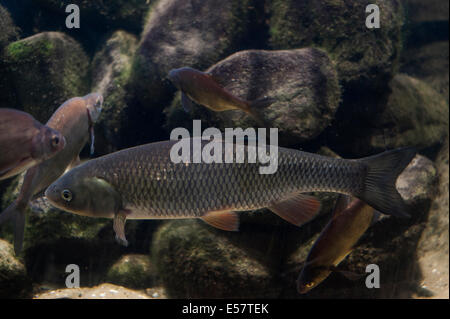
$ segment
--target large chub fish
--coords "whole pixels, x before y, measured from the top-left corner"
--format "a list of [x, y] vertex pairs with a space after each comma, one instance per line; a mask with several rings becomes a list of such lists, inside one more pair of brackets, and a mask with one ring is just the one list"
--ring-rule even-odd
[[[247, 159], [244, 163], [216, 163], [175, 163], [171, 161], [170, 150], [177, 140], [144, 145], [119, 151], [87, 162], [66, 173], [46, 189], [46, 195], [52, 205], [67, 211], [86, 216], [114, 218], [114, 228], [118, 239], [125, 244], [124, 225], [127, 219], [200, 218], [217, 228], [235, 231], [238, 227], [237, 211], [253, 210], [266, 207], [284, 219], [296, 225], [301, 225], [315, 216], [321, 206], [316, 199], [302, 193], [309, 192], [334, 192], [352, 195], [361, 199], [383, 213], [403, 217], [408, 216], [407, 209], [395, 186], [396, 179], [416, 153], [411, 149], [399, 149], [357, 160], [344, 160], [283, 148], [278, 148], [278, 168], [274, 174], [259, 174], [260, 161], [249, 163]], [[236, 152], [236, 147], [222, 147], [222, 159], [227, 157], [226, 152]], [[254, 146], [247, 146], [245, 151], [255, 151]]]

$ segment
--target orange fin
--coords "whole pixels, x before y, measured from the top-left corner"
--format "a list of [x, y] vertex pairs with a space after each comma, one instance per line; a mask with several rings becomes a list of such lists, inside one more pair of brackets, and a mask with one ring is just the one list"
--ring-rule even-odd
[[268, 207], [271, 211], [287, 221], [297, 226], [300, 226], [314, 218], [320, 210], [321, 206], [320, 202], [314, 197], [306, 194], [299, 193], [281, 202], [276, 203]]
[[222, 230], [231, 231], [238, 231], [239, 227], [239, 218], [235, 212], [231, 211], [213, 211], [206, 214], [200, 218], [210, 225], [214, 227]]

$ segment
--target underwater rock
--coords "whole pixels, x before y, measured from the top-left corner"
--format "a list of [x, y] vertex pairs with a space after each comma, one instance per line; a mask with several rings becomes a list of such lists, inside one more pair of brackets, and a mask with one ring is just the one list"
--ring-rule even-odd
[[[250, 101], [268, 97], [275, 100], [270, 106], [256, 111], [267, 125], [279, 129], [279, 139], [284, 146], [309, 140], [317, 136], [329, 125], [333, 118], [340, 101], [340, 90], [336, 72], [333, 65], [325, 52], [317, 49], [308, 48], [304, 49], [275, 51], [251, 50], [238, 52], [210, 67], [207, 71], [228, 91], [239, 98]], [[222, 129], [226, 127], [257, 127], [262, 125], [253, 118], [240, 110], [234, 110], [219, 112], [214, 112], [202, 106], [197, 106], [193, 113], [193, 118], [199, 118]], [[180, 114], [183, 110], [178, 97], [166, 112], [168, 116], [168, 127], [182, 126], [187, 127], [193, 125], [186, 122], [192, 117]]]
[[270, 44], [275, 49], [284, 49], [315, 46], [325, 49], [331, 56], [336, 65], [340, 80], [345, 84], [351, 81], [358, 83], [366, 82], [365, 86], [382, 86], [395, 70], [400, 51], [402, 45], [401, 30], [403, 23], [403, 10], [398, 0], [380, 0], [370, 2], [379, 6], [380, 14], [380, 29], [368, 29], [365, 25], [367, 15], [365, 11], [367, 2], [356, 0], [330, 0], [320, 1], [310, 0], [304, 1], [286, 0], [272, 0], [269, 5], [270, 23]]
[[[280, 258], [271, 258], [279, 253], [277, 245], [272, 242], [272, 233], [266, 229], [257, 227], [250, 233], [244, 229], [231, 233], [216, 230], [200, 221], [194, 220], [178, 220], [165, 223], [155, 235], [151, 250], [158, 274], [167, 293], [170, 298], [260, 298], [267, 297], [276, 298], [281, 287], [276, 279], [276, 272], [267, 265], [267, 259], [277, 263]], [[259, 249], [254, 246], [259, 245]]]
[[423, 275], [423, 286], [432, 291], [436, 298], [449, 298], [449, 141], [447, 136], [446, 142], [438, 154], [436, 161], [436, 165], [439, 181], [438, 188], [429, 213], [426, 226], [422, 234], [418, 244], [417, 254], [419, 258], [419, 263], [421, 271]]
[[148, 255], [132, 254], [126, 254], [113, 264], [107, 273], [105, 281], [129, 288], [142, 289], [156, 286], [155, 285], [157, 278], [153, 264], [152, 264]]
[[[248, 0], [243, 1], [235, 0], [214, 0], [208, 1], [194, 0], [190, 1], [176, 0], [160, 0], [153, 3], [146, 20], [145, 26], [132, 68], [132, 82], [130, 86], [130, 91], [134, 98], [133, 103], [135, 110], [135, 123], [139, 121], [146, 121], [146, 128], [159, 128], [163, 125], [162, 109], [171, 99], [175, 89], [165, 77], [171, 69], [187, 66], [202, 70], [223, 58], [237, 49], [247, 34], [249, 13], [252, 9]], [[157, 129], [156, 132], [136, 132], [139, 139], [149, 141], [149, 136], [158, 134]]]
[[95, 55], [91, 64], [92, 82], [92, 92], [98, 92], [104, 96], [104, 100], [102, 112], [98, 121], [95, 126], [96, 134], [96, 153], [102, 155], [113, 152], [123, 147], [126, 133], [123, 129], [124, 124], [128, 122], [127, 113], [128, 106], [126, 97], [127, 93], [125, 87], [128, 82], [130, 76], [132, 57], [135, 51], [137, 44], [137, 37], [124, 31], [116, 31], [108, 38], [101, 48]]
[[6, 241], [0, 239], [0, 298], [23, 298], [29, 296], [31, 292], [31, 282], [27, 276], [25, 267], [14, 255], [14, 251], [12, 245]]
[[19, 34], [18, 33], [19, 30], [15, 25], [9, 13], [4, 7], [0, 5], [0, 31], [1, 29], [0, 36], [0, 49], [1, 49], [5, 46], [12, 41], [16, 40]]
[[142, 22], [145, 14], [150, 5], [150, 0], [107, 0], [109, 1], [97, 0], [37, 0], [36, 2], [44, 8], [52, 12], [61, 17], [61, 23], [63, 23], [68, 15], [65, 11], [66, 6], [70, 4], [74, 4], [78, 5], [80, 9], [81, 23], [93, 24], [107, 29], [122, 28], [138, 33], [142, 30]]
[[43, 123], [47, 121], [58, 106], [71, 97], [85, 95], [88, 90], [87, 82], [87, 76], [89, 60], [80, 45], [74, 40], [65, 34], [57, 32], [43, 32], [9, 44], [4, 50], [3, 58], [6, 69], [6, 76], [14, 89], [15, 95], [8, 107], [21, 109], [31, 114], [38, 120]]
[[445, 41], [433, 42], [422, 46], [409, 48], [403, 53], [402, 60], [401, 72], [417, 78], [421, 80], [429, 85], [444, 96], [448, 104], [449, 98], [449, 47], [448, 40]]
[[449, 20], [449, 1], [445, 0], [429, 0], [425, 1], [421, 0], [405, 0], [404, 5], [408, 13], [408, 19], [413, 22], [422, 22], [444, 20]]
[[[356, 125], [343, 127], [340, 146], [353, 154], [364, 155], [378, 153], [390, 149], [401, 147], [415, 147], [426, 152], [430, 157], [442, 143], [448, 132], [448, 121], [449, 111], [446, 99], [424, 82], [403, 74], [397, 74], [390, 83], [391, 93], [384, 109], [375, 114], [370, 122], [363, 127]], [[346, 143], [342, 140], [346, 135]]]

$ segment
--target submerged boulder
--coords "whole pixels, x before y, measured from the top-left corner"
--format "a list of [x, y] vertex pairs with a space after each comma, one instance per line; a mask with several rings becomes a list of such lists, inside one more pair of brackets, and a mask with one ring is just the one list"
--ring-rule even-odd
[[132, 59], [137, 45], [137, 37], [124, 31], [116, 31], [108, 38], [101, 48], [95, 55], [92, 62], [92, 87], [91, 91], [101, 93], [104, 97], [103, 109], [99, 119], [95, 126], [97, 141], [96, 153], [103, 154], [112, 152], [123, 146], [126, 138], [123, 129], [124, 125], [128, 122], [127, 112], [128, 108], [126, 86], [130, 77]]
[[4, 50], [3, 57], [6, 69], [5, 76], [9, 81], [15, 93], [9, 106], [19, 108], [31, 114], [37, 119], [44, 123], [48, 120], [56, 108], [66, 100], [72, 97], [85, 95], [88, 91], [87, 76], [89, 60], [80, 45], [70, 37], [62, 33], [56, 32], [43, 32], [9, 44]]
[[[245, 234], [243, 229], [238, 233], [231, 234], [216, 230], [200, 221], [194, 220], [171, 221], [164, 224], [155, 235], [152, 245], [153, 258], [163, 285], [170, 298], [259, 298], [268, 297], [275, 298], [279, 293], [280, 286], [275, 274], [267, 265], [267, 261], [276, 251], [277, 244], [270, 246], [270, 232], [256, 231]], [[263, 248], [251, 248], [251, 244], [259, 246], [268, 245]]]
[[403, 22], [403, 10], [398, 0], [380, 0], [370, 2], [379, 6], [380, 18], [380, 28], [374, 29], [368, 29], [365, 24], [368, 15], [365, 11], [368, 3], [363, 1], [355, 0], [332, 0], [320, 1], [310, 0], [304, 1], [286, 0], [271, 0], [268, 5], [270, 16], [270, 42], [273, 48], [280, 49], [296, 48], [311, 46], [323, 48], [329, 53], [336, 65], [340, 80], [346, 83], [351, 81], [366, 82], [368, 86], [380, 86], [392, 74], [396, 67], [402, 43], [401, 30]]
[[0, 239], [0, 298], [23, 298], [28, 297], [31, 293], [31, 282], [27, 276], [25, 266], [15, 257], [12, 245], [6, 241]]
[[419, 79], [426, 83], [444, 96], [448, 104], [449, 98], [449, 47], [448, 40], [444, 41], [441, 41], [429, 43], [422, 46], [408, 48], [402, 56], [402, 61], [401, 72]]
[[[335, 123], [338, 128], [336, 135], [330, 135], [330, 139], [341, 153], [348, 153], [358, 156], [364, 156], [381, 152], [387, 149], [402, 147], [415, 147], [425, 152], [430, 156], [434, 155], [448, 133], [449, 115], [448, 105], [445, 98], [424, 82], [415, 78], [402, 74], [397, 74], [389, 84], [391, 92], [385, 105], [377, 112], [372, 114], [372, 118], [365, 118], [359, 113], [352, 113], [352, 108], [342, 108], [343, 112], [339, 116], [339, 123]], [[360, 108], [364, 111], [364, 104]]]
[[[212, 66], [207, 70], [227, 91], [240, 98], [249, 101], [267, 98], [273, 99], [273, 103], [267, 107], [256, 110], [267, 126], [278, 128], [280, 137], [284, 144], [297, 143], [309, 140], [320, 134], [331, 122], [338, 107], [340, 99], [340, 89], [334, 66], [325, 52], [317, 49], [308, 48], [304, 49], [275, 51], [253, 50], [241, 51], [232, 55]], [[241, 110], [234, 110], [219, 112], [212, 111], [203, 106], [199, 106], [194, 109], [193, 118], [200, 118], [206, 122], [222, 129], [228, 127], [257, 127], [261, 125], [253, 117], [248, 115]], [[185, 126], [190, 127], [188, 121], [191, 117], [182, 108], [178, 97], [167, 111], [168, 117], [167, 127]]]
[[[243, 1], [235, 0], [188, 1], [176, 0], [158, 0], [153, 4], [147, 17], [144, 30], [134, 59], [129, 89], [133, 97], [132, 105], [134, 115], [131, 120], [135, 125], [129, 127], [130, 131], [135, 130], [136, 138], [136, 143], [149, 140], [149, 136], [157, 137], [162, 135], [156, 128], [162, 127], [163, 122], [162, 109], [171, 99], [175, 88], [170, 84], [166, 77], [170, 69], [188, 66], [202, 70], [213, 64], [239, 48], [248, 33], [250, 13], [253, 9], [248, 0]], [[145, 123], [145, 130], [135, 128], [137, 123]]]
[[79, 6], [81, 18], [81, 24], [85, 23], [92, 25], [100, 26], [107, 29], [122, 28], [136, 32], [139, 32], [142, 28], [142, 24], [143, 18], [151, 3], [147, 0], [108, 0], [110, 1], [96, 0], [37, 0], [36, 2], [46, 9], [60, 17], [63, 24], [68, 14], [64, 9], [70, 4], [75, 4]]
[[17, 39], [19, 30], [14, 23], [8, 11], [4, 7], [0, 5], [0, 31], [1, 29], [0, 36], [0, 49], [1, 49], [9, 43]]
[[130, 254], [126, 254], [113, 264], [107, 272], [105, 281], [108, 282], [129, 288], [142, 289], [154, 287], [157, 280], [154, 267], [148, 255]]

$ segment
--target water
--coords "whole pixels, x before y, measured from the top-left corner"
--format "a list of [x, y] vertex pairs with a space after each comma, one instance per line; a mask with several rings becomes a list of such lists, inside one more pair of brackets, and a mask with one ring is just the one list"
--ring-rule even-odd
[[[222, 1], [169, 0], [97, 1], [0, 0], [0, 72], [0, 107], [16, 108], [31, 114], [43, 124], [66, 99], [94, 92], [102, 93], [104, 100], [102, 113], [95, 126], [95, 153], [91, 156], [88, 141], [80, 153], [82, 162], [129, 147], [169, 139], [173, 129], [182, 127], [193, 133], [193, 119], [201, 120], [202, 128], [214, 127], [223, 132], [225, 128], [261, 127], [260, 122], [240, 109], [216, 112], [195, 102], [190, 112], [183, 111], [180, 92], [167, 77], [169, 70], [186, 66], [210, 73], [214, 81], [242, 100], [252, 101], [265, 97], [274, 98], [274, 104], [258, 110], [266, 128], [278, 128], [278, 145], [329, 156], [358, 158], [401, 147], [415, 146], [419, 154], [397, 181], [397, 188], [410, 208], [411, 218], [403, 219], [383, 215], [365, 231], [351, 252], [325, 280], [305, 294], [297, 293], [296, 281], [312, 246], [330, 219], [337, 195], [329, 193], [315, 194], [322, 204], [320, 215], [300, 228], [292, 225], [265, 209], [240, 214], [240, 232], [227, 232], [213, 228], [200, 220], [131, 220], [126, 223], [127, 248], [115, 242], [112, 220], [85, 217], [57, 210], [40, 198], [27, 213], [23, 253], [15, 257], [12, 247], [14, 226], [6, 222], [0, 229], [0, 297], [15, 298], [252, 298], [448, 298], [448, 1], [373, 1], [379, 8], [379, 28], [370, 28], [377, 25], [377, 10], [366, 12], [366, 5], [358, 1]], [[4, 210], [18, 195], [21, 176], [0, 181], [0, 207]], [[368, 271], [373, 264], [378, 267], [379, 273]], [[345, 274], [359, 275], [351, 280]], [[347, 227], [341, 236], [349, 236]]]

